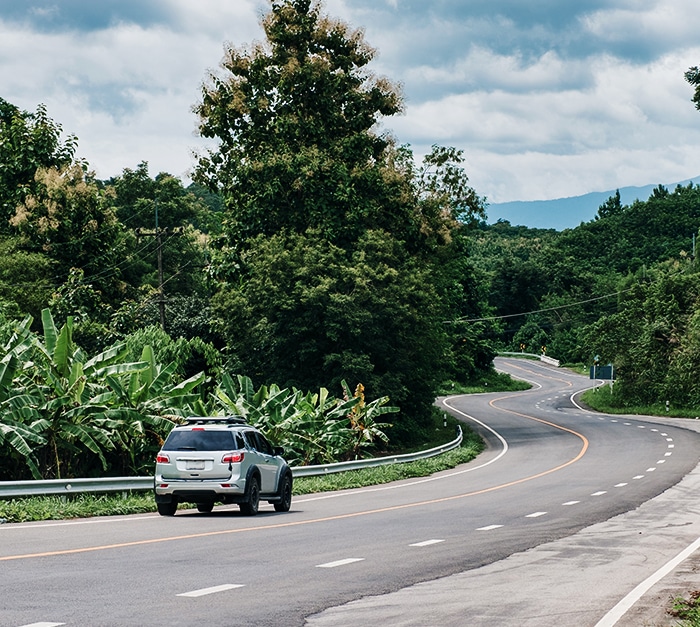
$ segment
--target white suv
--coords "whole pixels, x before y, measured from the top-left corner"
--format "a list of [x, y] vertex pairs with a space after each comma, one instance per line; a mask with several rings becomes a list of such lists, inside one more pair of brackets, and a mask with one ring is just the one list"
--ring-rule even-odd
[[284, 512], [290, 510], [292, 497], [292, 472], [282, 456], [284, 451], [281, 447], [273, 447], [258, 430], [236, 417], [190, 417], [185, 424], [173, 427], [156, 459], [155, 482], [155, 498], [159, 515], [174, 516], [179, 502], [195, 503], [199, 511], [205, 513], [211, 512], [215, 503], [238, 504], [242, 513], [248, 515], [257, 515], [259, 500], [265, 500], [274, 505], [275, 511]]

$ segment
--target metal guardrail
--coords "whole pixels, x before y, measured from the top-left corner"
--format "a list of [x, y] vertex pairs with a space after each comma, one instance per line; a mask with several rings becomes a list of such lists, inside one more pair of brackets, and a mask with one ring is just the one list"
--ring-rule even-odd
[[154, 484], [154, 477], [131, 477], [97, 478], [85, 479], [85, 478], [42, 480], [12, 481], [0, 482], [0, 499], [29, 496], [63, 495], [87, 493], [125, 492], [153, 490]]
[[463, 440], [463, 434], [460, 426], [458, 424], [458, 435], [456, 439], [449, 443], [420, 452], [377, 458], [350, 461], [324, 465], [293, 467], [292, 472], [294, 477], [299, 477], [322, 476], [328, 474], [379, 466], [399, 463], [403, 463], [425, 459], [444, 453], [460, 446]]
[[[43, 480], [11, 481], [0, 482], [0, 499], [31, 496], [62, 495], [89, 493], [104, 493], [140, 491], [152, 490], [154, 486], [154, 476], [145, 477], [86, 478]], [[463, 439], [462, 428], [458, 426], [459, 433], [456, 439], [446, 444], [419, 452], [386, 457], [359, 460], [323, 465], [292, 467], [293, 477], [323, 476], [328, 474], [398, 463], [403, 463], [432, 457], [456, 448], [461, 445]]]

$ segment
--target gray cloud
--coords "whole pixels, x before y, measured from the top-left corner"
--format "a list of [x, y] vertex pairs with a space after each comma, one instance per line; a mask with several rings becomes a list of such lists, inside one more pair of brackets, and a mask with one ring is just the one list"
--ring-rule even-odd
[[[696, 0], [590, 0], [571, 2], [544, 0], [326, 0], [326, 12], [365, 30], [367, 41], [379, 50], [371, 69], [403, 84], [407, 104], [406, 115], [383, 121], [401, 143], [410, 143], [419, 157], [437, 143], [463, 149], [467, 171], [478, 192], [495, 202], [557, 197], [632, 185], [684, 180], [698, 175], [696, 154], [700, 136], [700, 116], [691, 103], [692, 90], [683, 79], [683, 71], [700, 62], [700, 13], [695, 10]], [[244, 46], [262, 38], [258, 20], [267, 0], [53, 0], [0, 0], [0, 97], [32, 111], [40, 101], [47, 104], [51, 116], [80, 138], [80, 151], [105, 179], [146, 159], [154, 172], [165, 170], [181, 176], [193, 165], [190, 149], [203, 143], [192, 134], [197, 121], [191, 111], [208, 70], [219, 65], [225, 40]]]
[[104, 29], [119, 23], [129, 23], [147, 26], [158, 24], [168, 24], [170, 12], [167, 0], [100, 0], [89, 2], [82, 0], [28, 0], [20, 2], [16, 0], [0, 0], [0, 14], [3, 20], [21, 24], [41, 32], [58, 32], [69, 30], [90, 31]]

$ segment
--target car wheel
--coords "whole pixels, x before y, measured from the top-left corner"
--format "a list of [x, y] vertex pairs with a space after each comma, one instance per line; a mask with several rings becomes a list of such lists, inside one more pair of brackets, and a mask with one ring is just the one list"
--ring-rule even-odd
[[282, 479], [280, 490], [280, 496], [281, 498], [279, 502], [274, 503], [274, 509], [278, 512], [288, 512], [291, 506], [292, 496], [292, 477], [286, 473]]
[[247, 501], [240, 504], [240, 509], [243, 514], [249, 516], [254, 516], [258, 513], [260, 490], [258, 478], [254, 476], [249, 479], [248, 496]]
[[157, 503], [157, 509], [158, 513], [162, 516], [174, 516], [176, 512], [177, 508], [177, 501], [172, 501], [167, 503]]
[[203, 503], [198, 503], [196, 504], [197, 510], [201, 513], [208, 513], [212, 512], [214, 506], [214, 502], [205, 502]]

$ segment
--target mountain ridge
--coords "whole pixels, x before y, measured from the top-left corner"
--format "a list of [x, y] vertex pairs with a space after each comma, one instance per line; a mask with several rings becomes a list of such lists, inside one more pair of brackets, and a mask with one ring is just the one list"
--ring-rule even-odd
[[[598, 208], [609, 198], [615, 195], [617, 190], [593, 192], [578, 196], [557, 199], [525, 201], [513, 201], [492, 204], [487, 207], [488, 224], [492, 224], [500, 220], [507, 220], [514, 226], [523, 226], [534, 228], [562, 230], [575, 227], [582, 223], [592, 220], [597, 214]], [[637, 200], [647, 200], [659, 183], [639, 187], [631, 186], [619, 188], [621, 203], [626, 206]], [[700, 176], [680, 182], [663, 185], [671, 191], [678, 185], [684, 185], [700, 180]]]

